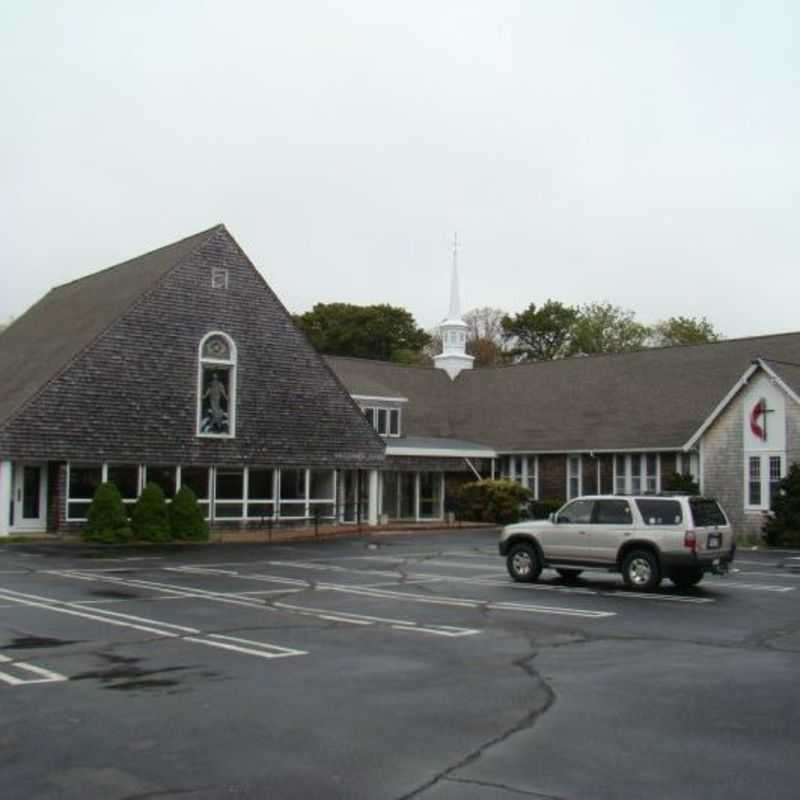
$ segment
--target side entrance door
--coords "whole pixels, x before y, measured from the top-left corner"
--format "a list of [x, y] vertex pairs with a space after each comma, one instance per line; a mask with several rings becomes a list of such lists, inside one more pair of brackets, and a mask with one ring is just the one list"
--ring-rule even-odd
[[12, 532], [35, 531], [45, 531], [47, 514], [46, 504], [47, 492], [47, 479], [45, 466], [36, 464], [16, 464], [14, 468], [13, 491], [13, 516], [11, 526]]

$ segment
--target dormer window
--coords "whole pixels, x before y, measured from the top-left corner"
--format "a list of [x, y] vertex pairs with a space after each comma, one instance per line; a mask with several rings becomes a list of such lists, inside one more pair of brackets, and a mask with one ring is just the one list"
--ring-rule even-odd
[[229, 438], [235, 436], [236, 348], [231, 338], [220, 332], [213, 332], [206, 335], [201, 342], [199, 351], [197, 412], [197, 433], [201, 436]]
[[380, 436], [387, 437], [400, 437], [400, 409], [375, 406], [363, 407], [364, 413], [368, 421]]

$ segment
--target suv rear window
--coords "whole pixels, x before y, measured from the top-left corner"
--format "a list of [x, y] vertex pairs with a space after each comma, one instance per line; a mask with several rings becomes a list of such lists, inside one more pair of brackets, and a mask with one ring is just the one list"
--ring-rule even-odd
[[724, 514], [716, 501], [708, 498], [690, 498], [689, 503], [695, 527], [706, 527], [711, 526], [726, 525], [727, 521]]
[[636, 499], [636, 503], [642, 516], [643, 520], [646, 525], [677, 525], [681, 524], [683, 520], [683, 516], [680, 502], [675, 500], [657, 499]]

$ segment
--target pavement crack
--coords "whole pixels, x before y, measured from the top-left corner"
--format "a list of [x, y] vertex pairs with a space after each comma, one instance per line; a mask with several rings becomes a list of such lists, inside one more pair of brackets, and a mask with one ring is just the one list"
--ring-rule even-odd
[[[409, 793], [401, 796], [398, 800], [410, 800], [419, 796], [437, 784], [445, 780], [458, 780], [450, 776], [457, 771], [479, 760], [491, 749], [503, 743], [519, 732], [532, 728], [538, 720], [542, 716], [551, 708], [556, 698], [555, 692], [548, 683], [533, 666], [533, 661], [538, 654], [535, 650], [533, 653], [513, 661], [513, 665], [535, 680], [544, 695], [544, 702], [531, 710], [516, 723], [501, 733], [486, 742]], [[547, 795], [538, 795], [543, 798]]]
[[466, 785], [470, 785], [487, 788], [497, 789], [517, 795], [525, 797], [532, 797], [541, 800], [567, 800], [564, 797], [536, 792], [513, 787], [500, 783], [484, 781], [464, 779], [448, 777], [444, 781]]

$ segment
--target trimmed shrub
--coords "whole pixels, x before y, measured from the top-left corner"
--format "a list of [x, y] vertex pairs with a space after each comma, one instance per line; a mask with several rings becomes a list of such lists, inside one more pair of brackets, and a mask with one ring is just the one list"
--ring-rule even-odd
[[130, 538], [131, 534], [125, 507], [117, 487], [111, 481], [99, 485], [95, 493], [87, 514], [87, 521], [82, 532], [82, 537], [85, 541], [111, 543], [127, 542]]
[[763, 527], [766, 543], [772, 546], [786, 546], [795, 547], [800, 546], [800, 465], [793, 463], [786, 477], [782, 479], [778, 487], [778, 492], [773, 501], [772, 512]]
[[209, 537], [209, 528], [195, 494], [188, 486], [182, 486], [169, 506], [169, 525], [172, 537], [179, 540], [207, 541]]
[[160, 542], [168, 541], [170, 537], [170, 529], [167, 505], [163, 491], [157, 484], [148, 483], [145, 487], [134, 508], [132, 518], [132, 527], [135, 537], [145, 541]]
[[458, 505], [461, 518], [466, 520], [505, 524], [513, 523], [520, 519], [522, 504], [529, 500], [531, 492], [514, 481], [508, 480], [484, 480], [465, 484], [460, 488], [458, 496]]
[[685, 493], [691, 495], [700, 495], [700, 490], [699, 485], [690, 473], [681, 473], [675, 472], [666, 477], [663, 488], [666, 491], [671, 491]]
[[534, 520], [548, 519], [551, 513], [556, 512], [565, 502], [557, 499], [547, 499], [545, 500], [531, 500], [527, 505], [527, 518]]

